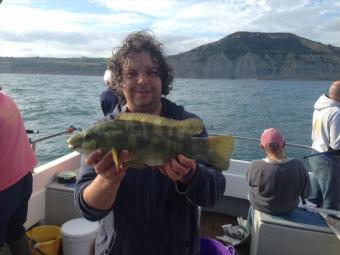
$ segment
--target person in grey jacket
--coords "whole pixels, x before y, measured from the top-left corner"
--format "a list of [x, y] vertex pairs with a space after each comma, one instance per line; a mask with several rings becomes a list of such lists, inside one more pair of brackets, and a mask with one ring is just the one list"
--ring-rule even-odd
[[249, 225], [251, 225], [252, 209], [253, 208], [265, 213], [273, 215], [283, 215], [292, 212], [298, 205], [300, 201], [300, 197], [303, 200], [308, 197], [310, 190], [310, 182], [308, 173], [301, 161], [296, 159], [286, 158], [285, 151], [285, 141], [283, 135], [275, 128], [265, 129], [261, 136], [261, 148], [266, 152], [266, 158], [260, 160], [256, 160], [252, 162], [250, 167], [246, 174], [246, 179], [249, 185], [249, 199], [251, 206], [249, 216]]
[[321, 95], [314, 105], [312, 137], [313, 144], [312, 145], [313, 151], [309, 159], [313, 174], [311, 179], [312, 187], [312, 193], [309, 200], [319, 206], [327, 209], [340, 210], [340, 80], [332, 82], [328, 95]]
[[[126, 167], [125, 163], [129, 156], [129, 152], [125, 150], [121, 152], [121, 165], [115, 168], [110, 151], [104, 155], [101, 151], [96, 151], [82, 159], [75, 192], [75, 202], [86, 219], [94, 221], [101, 221], [96, 241], [95, 254], [126, 255], [138, 254], [143, 255], [196, 255], [200, 254], [199, 245], [198, 218], [198, 206], [213, 206], [223, 194], [225, 189], [225, 179], [222, 173], [210, 166], [181, 154], [168, 160], [158, 168], [135, 169]], [[113, 118], [120, 112], [139, 112], [153, 114], [179, 120], [197, 116], [163, 97], [169, 94], [173, 77], [173, 72], [170, 66], [166, 63], [161, 46], [151, 34], [141, 31], [129, 35], [113, 55], [113, 62], [114, 82], [119, 95], [124, 103], [121, 107], [116, 107], [115, 112], [108, 117]], [[206, 129], [199, 136], [207, 136]]]

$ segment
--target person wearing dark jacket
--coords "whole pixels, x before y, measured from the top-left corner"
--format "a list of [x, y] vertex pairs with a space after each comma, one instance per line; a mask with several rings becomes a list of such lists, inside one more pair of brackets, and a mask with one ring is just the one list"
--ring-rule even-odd
[[[125, 163], [129, 156], [129, 152], [125, 150], [120, 153], [121, 163], [116, 169], [110, 152], [105, 154], [100, 151], [95, 151], [82, 160], [75, 192], [75, 201], [85, 218], [94, 221], [101, 221], [96, 241], [95, 254], [122, 255], [130, 255], [134, 254], [145, 255], [172, 255], [176, 254], [187, 255], [200, 255], [199, 244], [198, 217], [198, 206], [213, 206], [223, 194], [225, 189], [225, 179], [221, 171], [181, 154], [168, 160], [158, 168], [148, 168], [140, 169], [128, 168]], [[141, 31], [129, 35], [113, 56], [113, 69], [116, 89], [123, 103], [123, 107], [116, 107], [115, 112], [108, 117], [113, 119], [119, 112], [139, 112], [163, 116], [169, 118], [181, 120], [198, 116], [188, 112], [181, 106], [177, 105], [164, 97], [170, 93], [173, 76], [173, 72], [170, 66], [166, 63], [161, 46], [151, 34]], [[208, 136], [205, 128], [200, 136]]]
[[117, 96], [111, 87], [112, 83], [112, 71], [109, 69], [107, 69], [104, 74], [104, 75], [103, 79], [107, 86], [107, 89], [102, 92], [100, 96], [100, 102], [102, 111], [104, 115], [105, 116], [113, 112], [113, 111], [118, 103], [118, 99]]

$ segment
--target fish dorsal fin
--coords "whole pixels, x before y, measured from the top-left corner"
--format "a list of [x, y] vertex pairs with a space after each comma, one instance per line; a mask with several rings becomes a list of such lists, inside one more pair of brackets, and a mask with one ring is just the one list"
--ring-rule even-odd
[[190, 118], [183, 120], [176, 120], [163, 117], [156, 115], [149, 114], [143, 113], [120, 113], [116, 119], [119, 120], [132, 121], [136, 121], [151, 124], [156, 126], [165, 127], [171, 128], [177, 130], [177, 131], [187, 135], [196, 135], [201, 133], [204, 127], [203, 123], [200, 119], [196, 118]]

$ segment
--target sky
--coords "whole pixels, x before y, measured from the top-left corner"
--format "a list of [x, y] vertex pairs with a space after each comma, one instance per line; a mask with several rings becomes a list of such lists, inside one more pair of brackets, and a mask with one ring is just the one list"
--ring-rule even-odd
[[0, 0], [0, 57], [7, 57], [94, 57], [105, 58], [110, 57], [113, 48], [119, 46], [121, 42], [129, 33], [140, 30], [151, 30], [159, 41], [164, 43], [166, 55], [170, 55], [184, 52], [204, 44], [216, 41], [228, 35], [239, 31], [262, 32], [289, 32], [311, 40], [340, 47], [340, 0], [120, 0]]

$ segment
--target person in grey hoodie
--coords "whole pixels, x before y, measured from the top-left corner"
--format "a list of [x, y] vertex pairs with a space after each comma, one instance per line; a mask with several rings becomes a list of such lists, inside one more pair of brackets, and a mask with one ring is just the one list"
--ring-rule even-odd
[[332, 83], [329, 89], [329, 94], [320, 96], [314, 106], [312, 133], [311, 137], [313, 142], [312, 146], [313, 151], [309, 161], [314, 175], [311, 177], [312, 191], [309, 201], [315, 203], [318, 207], [322, 207], [328, 209], [340, 210], [340, 79]]

